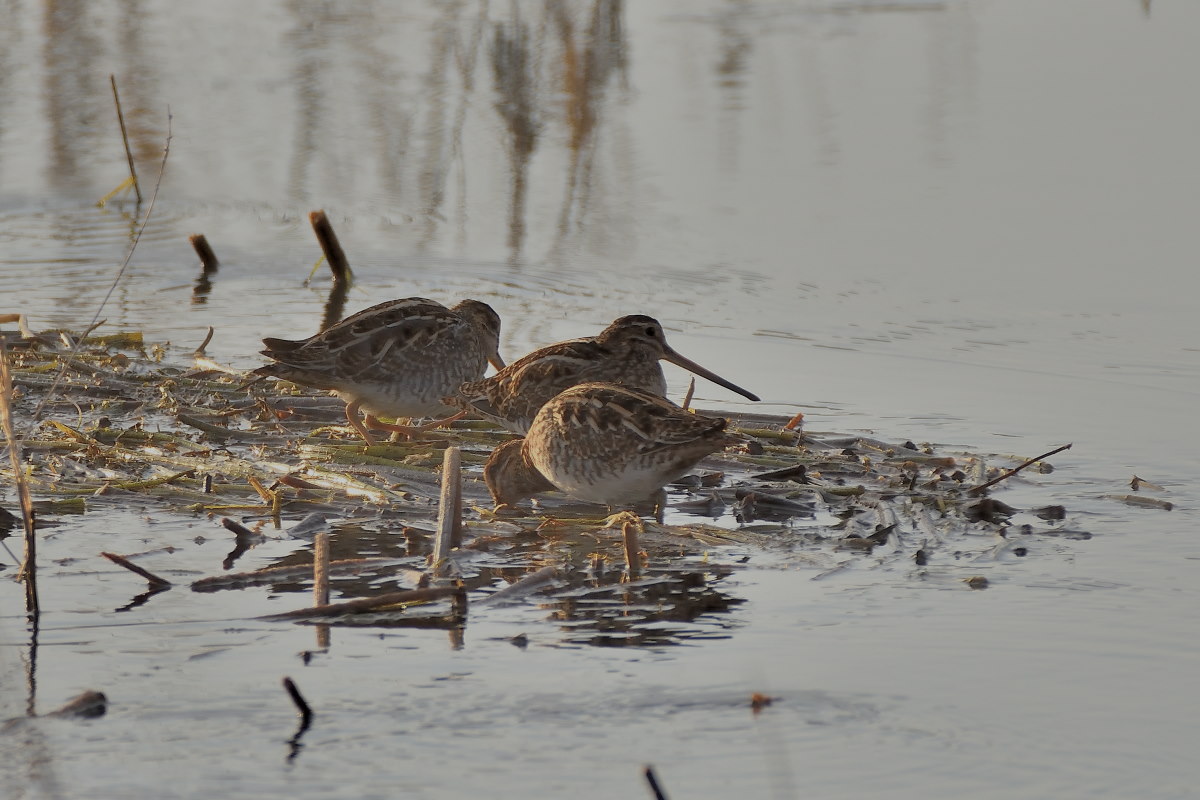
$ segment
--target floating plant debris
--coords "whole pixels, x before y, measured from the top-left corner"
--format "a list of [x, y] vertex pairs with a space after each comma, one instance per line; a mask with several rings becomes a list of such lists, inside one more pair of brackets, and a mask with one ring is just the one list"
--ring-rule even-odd
[[[988, 496], [986, 490], [1047, 457], [986, 456], [919, 444], [801, 429], [800, 418], [740, 415], [730, 421], [744, 441], [704, 460], [695, 474], [668, 487], [665, 508], [605, 518], [601, 507], [582, 505], [551, 493], [532, 509], [493, 511], [479, 467], [511, 435], [485, 422], [464, 420], [412, 440], [365, 445], [346, 424], [341, 401], [221, 366], [197, 351], [186, 356], [151, 347], [136, 333], [87, 337], [78, 348], [67, 334], [23, 331], [10, 339], [26, 345], [9, 353], [14, 417], [23, 436], [25, 476], [37, 501], [38, 525], [52, 525], [57, 515], [118, 507], [134, 497], [167, 513], [212, 519], [212, 536], [229, 536], [236, 546], [221, 565], [227, 570], [241, 554], [267, 540], [295, 542], [297, 548], [265, 570], [202, 577], [189, 585], [199, 593], [266, 585], [275, 593], [296, 593], [297, 608], [272, 617], [332, 625], [462, 627], [468, 604], [482, 608], [515, 602], [540, 608], [562, 642], [645, 647], [727, 635], [737, 624], [736, 571], [765, 559], [809, 565], [820, 579], [850, 569], [902, 565], [916, 575], [942, 574], [976, 589], [989, 586], [986, 576], [954, 573], [956, 562], [1001, 564], [1001, 553], [1032, 557], [1027, 538], [1017, 547], [1004, 534], [1086, 539], [1087, 533], [1069, 526], [1070, 510], [1060, 505], [1023, 509]], [[312, 592], [312, 536], [326, 530], [338, 556], [328, 564], [329, 585], [339, 599], [304, 609], [301, 592]], [[171, 585], [152, 570], [168, 568], [171, 551], [161, 551], [143, 568], [106, 553], [162, 590]], [[1121, 502], [1168, 510], [1171, 504], [1142, 494], [1112, 497]], [[448, 469], [460, 475], [457, 500], [440, 502]], [[39, 404], [47, 421], [29, 424]], [[53, 395], [47, 391], [60, 371], [64, 377]], [[1134, 489], [1158, 488], [1138, 479]]]

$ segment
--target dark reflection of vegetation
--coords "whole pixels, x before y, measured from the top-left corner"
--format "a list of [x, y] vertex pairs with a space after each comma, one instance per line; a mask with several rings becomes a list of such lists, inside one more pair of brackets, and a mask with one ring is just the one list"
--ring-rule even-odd
[[572, 228], [586, 217], [592, 202], [597, 130], [607, 86], [613, 77], [624, 73], [627, 61], [623, 21], [623, 3], [619, 0], [597, 0], [593, 7], [589, 24], [582, 37], [577, 37], [575, 21], [565, 4], [551, 4], [551, 21], [559, 36], [562, 49], [562, 81], [566, 99], [566, 119], [569, 135], [570, 163], [566, 179], [566, 191], [561, 207], [558, 230], [560, 244], [567, 238]]
[[342, 319], [349, 290], [351, 285], [350, 281], [334, 281], [332, 285], [324, 307], [320, 330], [324, 331], [336, 324]]
[[541, 125], [535, 97], [536, 88], [529, 26], [517, 16], [512, 22], [494, 24], [490, 56], [497, 97], [496, 108], [509, 133], [508, 152], [512, 182], [510, 201], [508, 246], [514, 258], [519, 257], [524, 237], [525, 199], [529, 160], [536, 146]]
[[[488, 554], [487, 565], [463, 576], [463, 583], [476, 600], [527, 575], [529, 563], [553, 563], [558, 567], [561, 579], [526, 602], [540, 602], [563, 632], [563, 642], [601, 646], [656, 646], [682, 643], [693, 638], [726, 637], [737, 622], [718, 619], [745, 601], [719, 588], [735, 569], [727, 565], [670, 564], [657, 560], [632, 580], [625, 568], [610, 568], [596, 551], [617, 546], [618, 535], [610, 533], [566, 536], [519, 535], [503, 541], [503, 554]], [[380, 567], [352, 576], [334, 577], [331, 583], [334, 598], [349, 599], [413, 588], [431, 550], [429, 541], [414, 529], [397, 530], [350, 525], [339, 526], [330, 543], [331, 559], [370, 557], [395, 558], [408, 563]], [[471, 609], [464, 616], [447, 603], [399, 614], [383, 613], [337, 620], [337, 626], [470, 630]], [[309, 579], [281, 581], [272, 586], [273, 592], [304, 594], [311, 590]], [[311, 549], [307, 547], [277, 561], [274, 566], [304, 565], [311, 562]], [[467, 543], [467, 549], [487, 550], [497, 542]]]
[[655, 646], [681, 643], [692, 638], [726, 638], [730, 633], [713, 633], [735, 627], [735, 621], [706, 620], [704, 625], [698, 624], [703, 616], [725, 614], [744, 601], [715, 587], [733, 571], [730, 567], [694, 568], [651, 568], [638, 580], [625, 582], [625, 574], [619, 570], [583, 577], [571, 588], [554, 592], [543, 606], [552, 611], [551, 618], [559, 623], [568, 642], [601, 646]]
[[84, 0], [51, 0], [43, 5], [45, 84], [42, 96], [47, 104], [46, 117], [49, 124], [49, 176], [53, 189], [69, 194], [86, 171], [88, 139], [80, 134], [99, 125], [100, 80], [105, 76], [95, 64], [103, 51], [103, 43], [95, 32], [98, 27], [89, 16], [92, 4]]

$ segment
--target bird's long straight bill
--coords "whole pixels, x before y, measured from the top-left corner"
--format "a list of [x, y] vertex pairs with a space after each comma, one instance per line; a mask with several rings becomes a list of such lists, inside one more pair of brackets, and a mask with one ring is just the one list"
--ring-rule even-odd
[[759, 397], [708, 370], [695, 362], [681, 355], [672, 349], [664, 347], [664, 359], [714, 383], [720, 385], [753, 401], [760, 401]]

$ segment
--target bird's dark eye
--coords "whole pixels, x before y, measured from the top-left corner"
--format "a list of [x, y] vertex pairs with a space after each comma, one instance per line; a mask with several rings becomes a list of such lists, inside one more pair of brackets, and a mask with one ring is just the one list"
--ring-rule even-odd
[[656, 332], [654, 328], [650, 327], [646, 329], [646, 334], [651, 337], [652, 337], [656, 336]]

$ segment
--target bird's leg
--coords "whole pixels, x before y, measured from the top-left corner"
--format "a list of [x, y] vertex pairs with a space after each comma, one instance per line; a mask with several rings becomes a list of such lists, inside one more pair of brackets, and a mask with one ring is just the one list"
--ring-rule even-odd
[[[376, 443], [359, 418], [360, 403], [357, 400], [347, 404], [345, 411], [346, 417], [351, 426], [362, 436], [368, 446], [372, 446]], [[368, 423], [372, 417], [367, 415]]]
[[442, 427], [447, 427], [452, 423], [466, 415], [467, 411], [462, 411], [452, 416], [444, 419], [434, 420], [416, 426], [408, 425], [397, 425], [382, 422], [372, 415], [367, 415], [366, 420], [367, 425], [377, 430], [384, 430], [399, 433], [412, 438], [415, 434]]
[[653, 495], [654, 509], [654, 517], [656, 522], [660, 524], [664, 524], [664, 513], [667, 506], [667, 496], [665, 488], [661, 488]]

